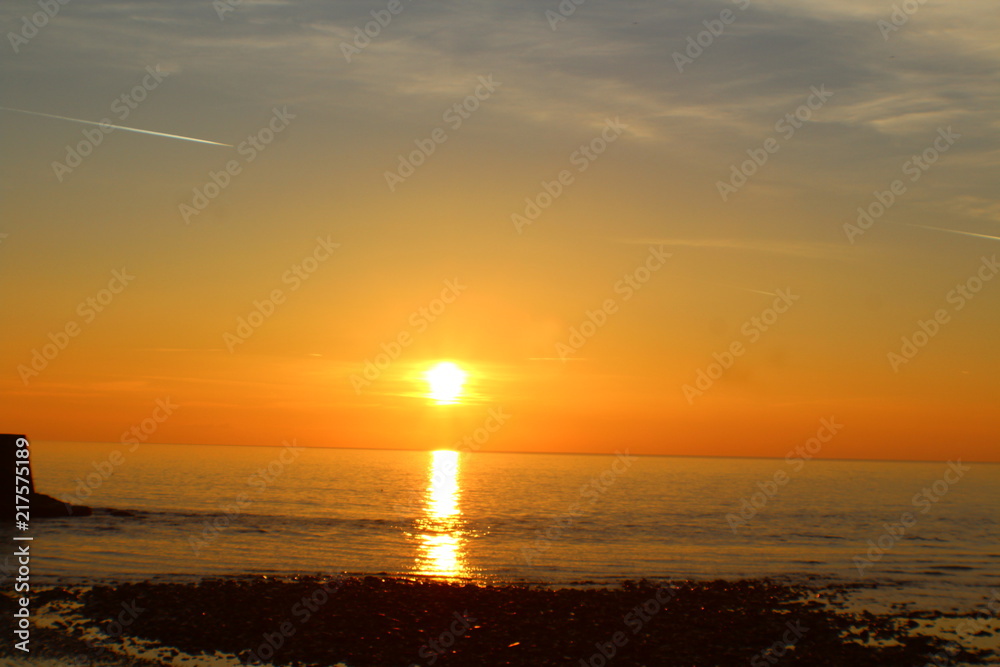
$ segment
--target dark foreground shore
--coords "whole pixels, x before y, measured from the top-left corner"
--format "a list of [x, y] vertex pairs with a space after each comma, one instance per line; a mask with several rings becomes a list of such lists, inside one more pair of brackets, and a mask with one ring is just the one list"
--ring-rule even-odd
[[[147, 583], [52, 589], [34, 594], [32, 604], [38, 618], [31, 639], [31, 656], [52, 656], [60, 664], [171, 664], [176, 656], [194, 656], [195, 665], [271, 663], [277, 665], [404, 667], [414, 665], [494, 666], [703, 666], [720, 665], [899, 666], [914, 667], [929, 664], [982, 663], [996, 658], [920, 632], [925, 613], [887, 617], [848, 613], [832, 605], [844, 588], [788, 585], [771, 581], [639, 583], [628, 582], [616, 589], [551, 589], [540, 587], [463, 585], [373, 577], [326, 580], [305, 577], [284, 582], [258, 577], [193, 583]], [[0, 656], [23, 655], [11, 646], [13, 599], [2, 596]]]

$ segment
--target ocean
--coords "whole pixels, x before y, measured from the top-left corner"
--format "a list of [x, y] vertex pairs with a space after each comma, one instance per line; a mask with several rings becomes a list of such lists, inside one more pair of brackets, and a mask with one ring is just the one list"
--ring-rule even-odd
[[[276, 447], [87, 444], [34, 441], [31, 452], [37, 491], [97, 508], [92, 517], [36, 520], [32, 522], [32, 579], [39, 584], [174, 580], [245, 574], [384, 574], [488, 583], [522, 582], [580, 586], [614, 585], [626, 579], [725, 579], [770, 577], [785, 580], [861, 584], [851, 595], [852, 602], [874, 609], [909, 603], [915, 608], [971, 613], [1000, 588], [1000, 465], [957, 462], [929, 463], [631, 456], [625, 447], [610, 455], [578, 455], [433, 452]], [[9, 556], [0, 569], [5, 580], [13, 571]]]

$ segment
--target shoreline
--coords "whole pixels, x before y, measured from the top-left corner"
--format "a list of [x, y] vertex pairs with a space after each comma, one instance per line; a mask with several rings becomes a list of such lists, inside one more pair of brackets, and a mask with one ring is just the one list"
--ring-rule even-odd
[[[115, 664], [193, 664], [180, 658], [194, 656], [196, 665], [262, 664], [366, 667], [429, 665], [666, 665], [925, 665], [937, 655], [958, 663], [974, 665], [997, 659], [997, 652], [945, 637], [933, 624], [939, 620], [969, 616], [928, 611], [879, 614], [842, 608], [848, 589], [875, 584], [797, 584], [769, 579], [694, 581], [627, 581], [614, 588], [510, 584], [484, 585], [371, 575], [328, 578], [312, 576], [269, 577], [264, 575], [205, 579], [195, 582], [148, 581], [137, 583], [52, 586], [31, 595], [35, 618], [32, 657], [53, 657], [60, 664], [91, 664], [75, 657]], [[0, 599], [3, 626], [10, 625], [13, 600], [9, 594]], [[16, 656], [9, 641], [11, 628], [3, 627], [0, 656]], [[983, 630], [996, 639], [996, 628]]]

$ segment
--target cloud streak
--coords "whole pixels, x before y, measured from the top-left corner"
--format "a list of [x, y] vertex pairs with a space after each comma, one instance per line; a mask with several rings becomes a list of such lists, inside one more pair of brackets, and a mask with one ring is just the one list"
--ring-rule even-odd
[[764, 253], [798, 257], [852, 260], [857, 258], [857, 253], [852, 252], [850, 248], [845, 249], [842, 244], [815, 242], [728, 238], [694, 238], [645, 237], [618, 239], [620, 243], [635, 245], [662, 245], [678, 247], [744, 251]]

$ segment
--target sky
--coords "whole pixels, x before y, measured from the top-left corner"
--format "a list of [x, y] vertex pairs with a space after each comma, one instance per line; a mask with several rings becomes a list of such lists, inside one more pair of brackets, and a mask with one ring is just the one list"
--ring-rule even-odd
[[[61, 5], [13, 0], [0, 9], [0, 304], [5, 320], [0, 358], [0, 429], [43, 440], [316, 446], [500, 451], [780, 457], [806, 443], [821, 458], [998, 461], [995, 420], [1000, 374], [998, 139], [1000, 18], [992, 1], [747, 0], [715, 2], [285, 2], [281, 1], [71, 2]], [[452, 404], [430, 400], [423, 373], [444, 359], [468, 373], [462, 396]]]

